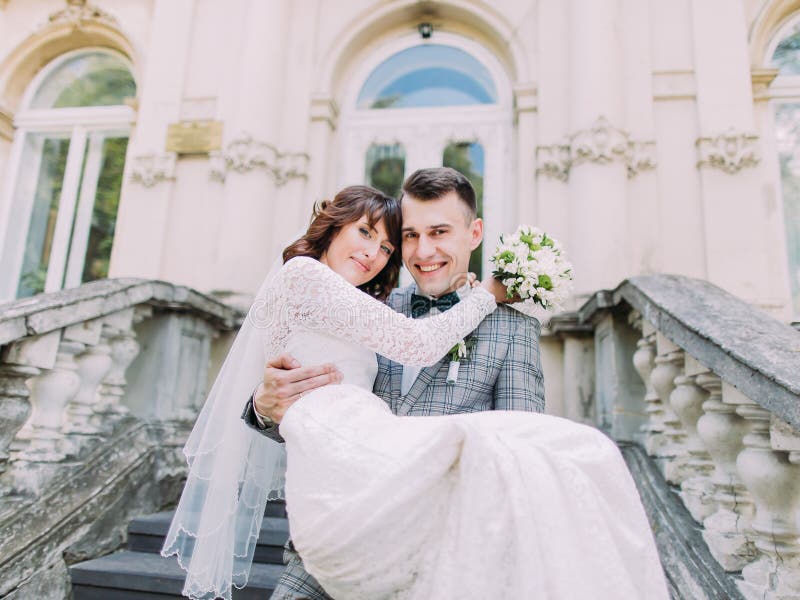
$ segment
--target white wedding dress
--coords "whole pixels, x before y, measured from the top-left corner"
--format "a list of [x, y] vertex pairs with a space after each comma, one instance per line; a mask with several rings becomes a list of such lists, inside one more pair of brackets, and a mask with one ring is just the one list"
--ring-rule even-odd
[[495, 305], [490, 295], [479, 288], [445, 314], [414, 321], [373, 300], [314, 259], [294, 258], [283, 267], [269, 301], [281, 305], [279, 321], [264, 325], [265, 356], [288, 352], [305, 365], [334, 362], [344, 376], [343, 384], [325, 386], [303, 397], [288, 410], [280, 426], [287, 452], [286, 497], [291, 537], [309, 573], [337, 600], [422, 599], [667, 600], [668, 593], [650, 528], [633, 481], [615, 444], [596, 429], [544, 414], [502, 411], [431, 417], [398, 417], [371, 391], [377, 368], [376, 352], [409, 366], [437, 363], [457, 341], [473, 330]]

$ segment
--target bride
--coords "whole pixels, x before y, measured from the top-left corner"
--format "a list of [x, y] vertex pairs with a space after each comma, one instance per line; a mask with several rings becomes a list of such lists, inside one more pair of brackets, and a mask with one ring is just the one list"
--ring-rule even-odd
[[[430, 417], [396, 417], [382, 400], [371, 393], [377, 369], [376, 353], [404, 365], [423, 366], [436, 363], [505, 299], [505, 287], [492, 278], [473, 286], [473, 291], [449, 311], [423, 320], [411, 320], [383, 304], [399, 273], [400, 214], [397, 202], [368, 187], [349, 187], [320, 207], [308, 231], [324, 242], [325, 251], [318, 257], [304, 255], [302, 244], [292, 244], [261, 287], [185, 447], [191, 470], [161, 554], [176, 554], [187, 575], [184, 594], [194, 598], [231, 597], [231, 588], [245, 586], [267, 498], [285, 491], [291, 536], [306, 568], [332, 597], [339, 599], [453, 599], [458, 598], [605, 599], [668, 599], [666, 586], [647, 519], [632, 480], [615, 444], [595, 429], [556, 417], [533, 413], [498, 411]], [[279, 427], [285, 446], [249, 430], [238, 417], [240, 399], [248, 396], [267, 359], [289, 352], [303, 365], [334, 361], [344, 380], [312, 391], [288, 408]]]

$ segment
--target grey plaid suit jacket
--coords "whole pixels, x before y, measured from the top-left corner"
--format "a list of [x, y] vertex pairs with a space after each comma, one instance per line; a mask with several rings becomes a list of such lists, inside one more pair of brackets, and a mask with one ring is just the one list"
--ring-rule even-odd
[[[543, 412], [545, 403], [539, 344], [540, 322], [502, 305], [491, 314], [466, 338], [474, 342], [466, 359], [462, 359], [456, 384], [445, 383], [450, 358], [445, 357], [437, 364], [422, 369], [406, 396], [401, 395], [402, 366], [383, 357], [378, 357], [378, 372], [373, 391], [388, 403], [396, 415], [440, 415], [491, 410], [517, 410]], [[284, 555], [285, 569], [272, 596], [272, 600], [331, 600], [316, 580], [305, 571], [301, 560], [289, 540]], [[388, 303], [395, 310], [409, 316], [411, 297], [416, 290], [416, 285], [393, 291]]]
[[[462, 359], [456, 384], [447, 384], [446, 379], [450, 357], [443, 357], [439, 363], [422, 369], [406, 396], [401, 395], [402, 366], [379, 356], [374, 392], [388, 403], [396, 415], [438, 415], [493, 410], [517, 410], [543, 412], [545, 403], [539, 345], [540, 325], [537, 321], [501, 304], [466, 339], [472, 346], [466, 359]], [[416, 285], [394, 291], [389, 300], [390, 306], [399, 312], [410, 316], [411, 295], [416, 291]]]

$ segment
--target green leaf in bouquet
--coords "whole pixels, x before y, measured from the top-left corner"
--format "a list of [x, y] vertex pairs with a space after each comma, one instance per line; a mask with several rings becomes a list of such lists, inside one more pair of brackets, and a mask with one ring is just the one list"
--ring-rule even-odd
[[515, 255], [512, 251], [508, 250], [507, 250], [503, 252], [497, 257], [501, 260], [505, 262], [510, 262], [514, 260], [515, 259]]
[[538, 286], [543, 288], [548, 291], [552, 290], [553, 286], [551, 278], [547, 275], [539, 275], [538, 280]]

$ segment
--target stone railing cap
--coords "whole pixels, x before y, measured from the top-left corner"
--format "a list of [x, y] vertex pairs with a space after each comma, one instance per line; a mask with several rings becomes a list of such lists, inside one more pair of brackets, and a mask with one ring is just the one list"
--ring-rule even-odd
[[220, 329], [231, 330], [239, 326], [244, 316], [242, 312], [215, 299], [190, 288], [161, 281], [130, 278], [100, 280], [84, 284], [78, 287], [0, 304], [0, 345], [31, 335], [39, 335], [71, 325], [107, 315], [136, 305], [145, 304], [193, 313], [211, 322]]
[[[682, 276], [657, 274], [637, 276], [624, 281], [611, 293], [612, 305], [618, 305], [624, 300], [635, 309], [661, 333], [748, 397], [800, 430], [800, 332], [707, 281]], [[603, 290], [587, 301], [578, 311], [581, 322], [591, 322], [608, 305], [609, 291]]]

